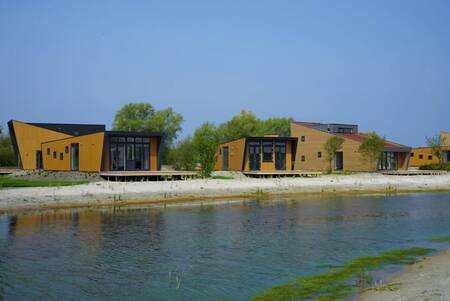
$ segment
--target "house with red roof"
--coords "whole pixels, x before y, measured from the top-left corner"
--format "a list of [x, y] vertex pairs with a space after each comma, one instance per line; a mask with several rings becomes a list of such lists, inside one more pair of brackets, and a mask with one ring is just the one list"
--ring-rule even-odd
[[358, 125], [330, 123], [329, 124], [313, 122], [291, 122], [291, 136], [298, 138], [298, 145], [296, 149], [296, 160], [294, 164], [296, 170], [312, 170], [316, 171], [329, 169], [330, 165], [329, 161], [327, 161], [324, 146], [328, 139], [334, 136], [342, 137], [344, 141], [340, 150], [335, 153], [332, 164], [334, 170], [353, 171], [397, 170], [404, 170], [408, 169], [411, 151], [410, 147], [391, 141], [385, 140], [384, 149], [381, 159], [376, 165], [372, 166], [362, 155], [359, 151], [360, 144], [367, 139], [366, 135], [358, 132]]

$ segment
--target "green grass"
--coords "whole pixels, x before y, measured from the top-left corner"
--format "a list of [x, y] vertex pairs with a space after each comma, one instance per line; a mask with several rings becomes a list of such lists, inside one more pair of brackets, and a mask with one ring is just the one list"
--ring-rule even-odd
[[430, 241], [435, 242], [450, 242], [450, 236], [444, 236], [442, 237], [432, 237], [430, 240]]
[[34, 181], [30, 180], [20, 179], [11, 178], [3, 176], [0, 176], [0, 189], [3, 188], [8, 188], [13, 187], [17, 188], [22, 187], [44, 187], [65, 186], [69, 186], [83, 184], [88, 183], [88, 181]]
[[235, 179], [233, 178], [235, 177], [227, 176], [213, 176], [210, 178], [214, 179], [229, 180]]
[[439, 170], [450, 171], [450, 163], [432, 163], [434, 164], [429, 164], [420, 166], [419, 169], [420, 170]]
[[352, 294], [371, 285], [372, 281], [369, 272], [373, 270], [379, 269], [386, 265], [392, 265], [411, 264], [417, 261], [418, 258], [429, 254], [435, 250], [415, 247], [408, 249], [399, 249], [383, 253], [373, 256], [365, 256], [357, 258], [340, 267], [335, 268], [326, 273], [315, 275], [296, 278], [285, 284], [275, 286], [259, 294], [252, 297], [251, 301], [270, 301], [275, 300], [279, 301], [288, 300], [316, 300], [320, 301], [345, 300]]

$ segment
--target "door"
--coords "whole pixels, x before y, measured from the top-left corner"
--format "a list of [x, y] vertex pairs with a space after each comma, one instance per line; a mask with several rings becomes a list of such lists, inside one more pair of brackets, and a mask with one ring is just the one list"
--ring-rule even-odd
[[446, 163], [450, 163], [450, 151], [447, 151], [447, 156], [445, 164]]
[[222, 170], [228, 170], [229, 168], [229, 147], [223, 147], [222, 150]]
[[256, 170], [254, 171], [260, 170], [261, 164], [261, 147], [260, 143], [249, 143], [249, 167], [251, 171]]
[[78, 171], [79, 169], [79, 144], [77, 143], [73, 144], [71, 144], [70, 160], [71, 168], [72, 171]]
[[335, 155], [335, 170], [343, 170], [343, 152], [336, 152]]
[[37, 152], [36, 150], [36, 169], [38, 170], [43, 169], [43, 164], [42, 151], [38, 150]]
[[286, 170], [286, 143], [282, 142], [278, 142], [276, 143], [275, 144], [275, 169], [278, 170]]

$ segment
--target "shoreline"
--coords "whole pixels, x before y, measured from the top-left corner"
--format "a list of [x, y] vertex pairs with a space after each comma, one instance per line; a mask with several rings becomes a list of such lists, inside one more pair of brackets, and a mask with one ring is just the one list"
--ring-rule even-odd
[[357, 301], [386, 301], [409, 300], [450, 300], [450, 248], [442, 253], [432, 256], [427, 257], [418, 262], [406, 267], [406, 269], [389, 277], [387, 281], [369, 288], [357, 296]]
[[326, 175], [315, 178], [289, 178], [257, 179], [247, 178], [226, 180], [214, 179], [150, 182], [95, 182], [74, 186], [54, 187], [8, 188], [0, 190], [0, 213], [7, 213], [19, 211], [102, 207], [153, 204], [158, 205], [181, 203], [185, 203], [204, 200], [217, 201], [228, 199], [239, 199], [259, 198], [268, 196], [305, 194], [383, 194], [446, 191], [450, 191], [450, 174], [427, 176], [393, 176], [377, 174], [363, 173], [350, 175]]

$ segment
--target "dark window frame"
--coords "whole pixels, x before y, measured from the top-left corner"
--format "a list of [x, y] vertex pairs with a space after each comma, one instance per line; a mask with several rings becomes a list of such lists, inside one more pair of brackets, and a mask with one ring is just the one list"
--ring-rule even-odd
[[305, 136], [301, 136], [301, 142], [305, 142]]
[[414, 157], [414, 152], [411, 152], [410, 155], [412, 157]]
[[65, 153], [61, 152], [60, 153], [59, 159], [62, 160], [64, 159], [64, 154]]
[[322, 158], [322, 153], [320, 150], [317, 154], [318, 158]]
[[50, 156], [51, 155], [51, 151], [49, 147], [47, 149], [47, 156]]
[[419, 154], [419, 159], [423, 159], [423, 154]]
[[433, 156], [432, 155], [428, 155], [428, 160], [432, 160], [433, 158]]
[[56, 159], [57, 157], [57, 152], [55, 151], [53, 151], [53, 159]]
[[69, 152], [69, 146], [65, 146], [65, 153], [68, 154]]
[[302, 155], [301, 157], [301, 161], [304, 162], [306, 161], [306, 159], [305, 155]]

